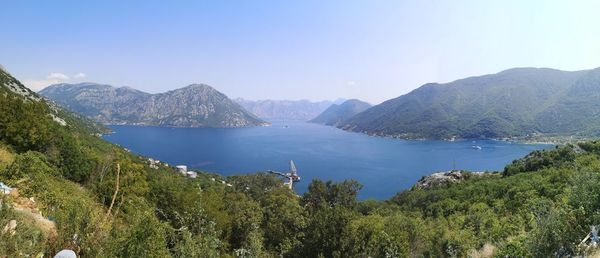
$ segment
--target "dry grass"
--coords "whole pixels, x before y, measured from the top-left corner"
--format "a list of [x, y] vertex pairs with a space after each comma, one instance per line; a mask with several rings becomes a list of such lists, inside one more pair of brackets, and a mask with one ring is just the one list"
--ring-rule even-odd
[[584, 255], [582, 257], [600, 258], [600, 250], [597, 249], [599, 248], [594, 248], [590, 247], [590, 248], [584, 251]]
[[57, 234], [56, 230], [56, 226], [54, 222], [49, 220], [41, 214], [40, 210], [38, 209], [37, 204], [34, 200], [23, 196], [20, 196], [18, 188], [14, 188], [9, 195], [12, 205], [13, 210], [17, 213], [21, 214], [25, 217], [30, 219], [37, 227], [43, 231], [46, 237], [52, 239], [56, 238]]
[[7, 150], [0, 146], [0, 168], [11, 164], [13, 162], [14, 158], [13, 154], [11, 153]]
[[471, 252], [469, 252], [468, 257], [475, 258], [489, 258], [493, 257], [496, 251], [496, 247], [491, 244], [487, 243], [479, 250], [471, 250]]

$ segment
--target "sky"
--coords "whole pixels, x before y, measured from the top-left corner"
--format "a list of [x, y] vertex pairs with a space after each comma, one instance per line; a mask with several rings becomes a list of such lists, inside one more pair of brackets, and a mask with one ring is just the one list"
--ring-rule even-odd
[[29, 87], [38, 90], [52, 83], [86, 81], [131, 87], [153, 93], [163, 92], [195, 83], [209, 84], [232, 98], [260, 99], [321, 100], [341, 98], [358, 98], [375, 104], [405, 94], [427, 82], [447, 82], [466, 77], [492, 73], [515, 67], [547, 67], [565, 70], [579, 70], [600, 67], [600, 1], [476, 1], [449, 0], [445, 1], [314, 0], [280, 1], [229, 0], [201, 1], [122, 1], [51, 1], [7, 0], [2, 3], [0, 39], [0, 64]]

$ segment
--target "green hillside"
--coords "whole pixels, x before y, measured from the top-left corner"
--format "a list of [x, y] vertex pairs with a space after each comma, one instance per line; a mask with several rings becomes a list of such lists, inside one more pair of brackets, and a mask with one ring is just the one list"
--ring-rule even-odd
[[389, 100], [354, 117], [340, 127], [348, 130], [378, 135], [392, 136], [402, 138], [424, 138], [445, 139], [453, 137], [466, 138], [484, 138], [525, 137], [533, 135], [596, 136], [600, 135], [600, 90], [600, 69], [570, 72], [551, 69], [525, 68], [515, 68], [495, 74], [467, 78], [444, 84], [429, 83], [405, 95]]
[[[35, 93], [21, 94], [27, 90], [9, 74], [1, 72], [0, 79], [0, 181], [18, 189], [18, 194], [1, 195], [0, 224], [0, 239], [0, 257], [51, 257], [59, 250], [66, 248], [73, 250], [83, 257], [478, 257], [539, 257], [580, 255], [591, 252], [577, 246], [589, 231], [589, 226], [600, 224], [600, 142], [589, 142], [536, 152], [507, 166], [504, 172], [481, 175], [464, 172], [464, 179], [458, 183], [442, 185], [424, 190], [415, 189], [403, 191], [387, 201], [357, 201], [356, 197], [361, 185], [351, 180], [336, 183], [313, 180], [305, 194], [299, 198], [277, 179], [264, 173], [223, 178], [216, 174], [201, 173], [197, 179], [185, 178], [170, 167], [161, 164], [157, 169], [149, 167], [147, 160], [104, 141], [81, 125], [85, 121], [63, 117]], [[9, 227], [14, 219], [16, 227]]]

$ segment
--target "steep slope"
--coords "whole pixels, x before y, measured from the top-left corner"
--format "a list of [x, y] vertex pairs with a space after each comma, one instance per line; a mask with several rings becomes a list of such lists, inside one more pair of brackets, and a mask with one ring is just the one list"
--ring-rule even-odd
[[245, 110], [238, 104], [230, 100], [227, 96], [207, 85], [195, 84], [180, 89], [158, 94], [150, 94], [127, 87], [117, 87], [92, 83], [82, 83], [78, 84], [58, 84], [50, 86], [44, 89], [40, 93], [73, 111], [84, 115], [104, 124], [131, 124], [182, 127], [241, 127], [261, 125], [266, 124], [261, 120]]
[[[576, 132], [599, 132], [600, 127], [588, 121], [591, 117], [597, 117], [600, 109], [592, 100], [600, 100], [592, 87], [576, 86], [581, 84], [590, 85], [594, 80], [590, 71], [579, 71], [571, 72], [542, 68], [515, 68], [495, 74], [467, 78], [444, 84], [429, 83], [407, 94], [385, 102], [357, 115], [340, 127], [347, 130], [404, 138], [449, 138], [455, 136], [463, 138], [488, 138], [522, 136], [538, 133], [566, 134]], [[570, 126], [559, 126], [556, 117], [570, 116]], [[591, 101], [572, 103], [578, 97], [573, 95], [573, 90]]]
[[569, 89], [566, 93], [560, 97], [556, 103], [550, 106], [542, 112], [536, 118], [536, 122], [538, 126], [543, 133], [553, 133], [558, 134], [562, 133], [575, 134], [580, 134], [590, 136], [600, 136], [600, 67], [587, 72], [578, 79]]
[[0, 67], [0, 92], [11, 92], [18, 95], [22, 96], [27, 99], [34, 101], [40, 101], [41, 99], [39, 96], [19, 82], [16, 78], [12, 77], [1, 65]]
[[303, 121], [307, 121], [317, 116], [334, 103], [330, 101], [313, 102], [306, 100], [291, 101], [289, 100], [261, 100], [255, 101], [238, 98], [234, 100], [241, 105], [247, 110], [259, 117], [266, 120], [284, 120]]
[[372, 106], [368, 103], [356, 99], [352, 99], [344, 102], [340, 104], [334, 104], [331, 106], [318, 116], [309, 122], [322, 124], [326, 125], [337, 126], [343, 123], [350, 118], [366, 110]]
[[11, 93], [21, 96], [27, 100], [37, 103], [40, 105], [49, 107], [45, 115], [52, 118], [54, 122], [62, 126], [76, 128], [94, 134], [107, 132], [108, 129], [88, 119], [64, 110], [58, 105], [45, 99], [25, 86], [19, 81], [11, 75], [0, 66], [0, 92]]

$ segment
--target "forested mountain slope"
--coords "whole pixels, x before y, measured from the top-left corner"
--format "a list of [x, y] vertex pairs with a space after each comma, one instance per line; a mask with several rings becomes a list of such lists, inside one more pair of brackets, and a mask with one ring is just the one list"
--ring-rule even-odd
[[466, 138], [483, 138], [522, 137], [535, 134], [554, 135], [571, 135], [600, 136], [600, 96], [598, 92], [600, 81], [600, 69], [570, 72], [543, 68], [515, 68], [495, 74], [467, 78], [444, 84], [429, 83], [407, 94], [380, 104], [352, 118], [339, 127], [349, 130], [377, 135], [393, 136], [403, 138], [424, 138], [445, 139], [453, 137]]

